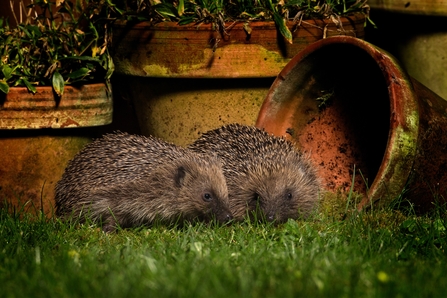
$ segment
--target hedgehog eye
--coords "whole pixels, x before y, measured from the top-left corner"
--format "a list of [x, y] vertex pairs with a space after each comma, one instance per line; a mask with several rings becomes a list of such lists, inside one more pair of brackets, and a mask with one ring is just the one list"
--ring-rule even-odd
[[212, 200], [212, 195], [209, 193], [204, 193], [202, 198], [203, 198], [204, 201], [208, 202]]
[[286, 199], [291, 200], [293, 196], [292, 193], [287, 193], [286, 195]]

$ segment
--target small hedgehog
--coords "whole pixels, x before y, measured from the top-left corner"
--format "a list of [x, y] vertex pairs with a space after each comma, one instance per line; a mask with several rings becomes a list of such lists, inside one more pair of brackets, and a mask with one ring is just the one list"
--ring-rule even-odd
[[205, 133], [188, 147], [196, 152], [217, 154], [223, 161], [223, 168], [229, 192], [230, 208], [236, 220], [241, 220], [248, 214], [252, 216], [256, 215], [257, 210], [261, 210], [260, 217], [270, 221], [274, 221], [278, 223], [285, 222], [288, 218], [295, 219], [301, 217], [306, 218], [315, 210], [319, 196], [320, 183], [315, 170], [309, 159], [295, 149], [292, 143], [283, 138], [274, 136], [256, 127], [237, 124], [230, 124]]
[[156, 138], [115, 132], [94, 141], [81, 150], [69, 163], [61, 179], [57, 184], [55, 189], [56, 215], [66, 219], [78, 216], [82, 223], [87, 216], [95, 222], [103, 224], [103, 230], [107, 232], [115, 230], [118, 225], [124, 228], [151, 224], [157, 220], [167, 223], [181, 222], [185, 220], [191, 221], [196, 219], [208, 221], [214, 218], [220, 222], [227, 222], [233, 218], [229, 210], [228, 191], [220, 160], [216, 157], [203, 155]]

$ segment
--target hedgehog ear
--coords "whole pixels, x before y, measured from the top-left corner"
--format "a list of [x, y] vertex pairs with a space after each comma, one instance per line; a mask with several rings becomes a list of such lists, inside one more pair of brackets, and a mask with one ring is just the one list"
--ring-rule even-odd
[[180, 187], [182, 186], [183, 182], [184, 179], [186, 175], [186, 171], [184, 167], [183, 166], [179, 166], [181, 167], [178, 167], [176, 172], [174, 176], [174, 180], [177, 186]]

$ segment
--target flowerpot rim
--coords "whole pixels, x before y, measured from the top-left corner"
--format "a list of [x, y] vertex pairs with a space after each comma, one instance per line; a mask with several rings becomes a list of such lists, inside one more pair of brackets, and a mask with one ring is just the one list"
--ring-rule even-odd
[[[193, 22], [188, 24], [178, 24], [178, 22], [170, 21], [166, 21], [154, 23], [151, 21], [134, 21], [118, 20], [112, 25], [115, 27], [124, 28], [128, 27], [144, 29], [152, 28], [159, 30], [182, 30], [186, 29], [195, 30], [206, 30], [217, 31], [211, 27], [213, 27], [213, 23], [203, 23], [197, 24]], [[275, 23], [274, 20], [250, 20], [240, 19], [242, 20], [228, 21], [224, 22], [231, 28], [236, 25], [242, 26], [246, 23], [248, 23], [252, 29], [268, 27], [268, 28], [275, 27]], [[313, 26], [318, 23], [331, 23], [335, 24], [332, 18], [327, 17], [325, 18], [314, 18], [304, 19], [301, 21], [287, 20], [286, 22], [287, 26], [293, 26], [299, 24], [304, 27]], [[348, 20], [355, 21], [362, 20], [366, 20], [366, 15], [361, 12], [355, 12], [348, 14], [339, 16], [339, 19], [343, 21]]]
[[148, 22], [129, 23], [115, 24], [114, 39], [112, 50], [116, 73], [125, 75], [147, 77], [224, 79], [243, 78], [274, 78], [294, 55], [311, 42], [333, 35], [350, 35], [364, 38], [364, 14], [359, 14], [340, 19], [342, 25], [338, 25], [330, 19], [324, 20], [316, 19], [302, 22], [301, 26], [296, 26], [291, 21], [289, 27], [292, 33], [293, 43], [288, 43], [278, 31], [273, 21], [253, 21], [249, 25], [252, 30], [248, 33], [242, 22], [228, 24], [226, 28], [227, 34], [222, 34], [212, 28], [212, 24], [197, 24], [179, 25], [174, 22], [162, 22], [155, 24]]
[[[78, 83], [64, 86], [64, 90], [71, 89], [79, 89], [85, 87], [83, 86], [93, 87], [98, 86], [96, 87], [106, 86], [106, 82], [96, 82], [94, 83]], [[34, 86], [38, 91], [41, 90], [53, 90], [53, 87], [49, 85], [37, 85], [39, 86]], [[14, 87], [10, 87], [10, 89], [17, 90], [23, 90], [29, 92], [31, 95], [32, 93], [27, 87], [23, 86], [12, 86]]]
[[64, 92], [59, 98], [55, 93], [52, 86], [36, 86], [37, 92], [35, 93], [30, 92], [27, 87], [11, 87], [9, 93], [0, 95], [0, 129], [28, 129], [85, 127], [98, 126], [112, 123], [113, 109], [112, 92], [104, 81], [103, 83], [96, 83], [69, 85], [64, 86]]

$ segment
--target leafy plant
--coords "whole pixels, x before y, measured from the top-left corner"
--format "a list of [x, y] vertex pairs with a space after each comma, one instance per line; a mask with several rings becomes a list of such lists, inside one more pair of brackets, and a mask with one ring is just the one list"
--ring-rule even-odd
[[[36, 93], [36, 86], [50, 85], [59, 96], [63, 94], [64, 85], [82, 82], [109, 81], [114, 68], [112, 60], [108, 52], [108, 48], [110, 36], [110, 16], [114, 11], [115, 7], [110, 0], [59, 0], [55, 2], [47, 0], [34, 0], [27, 6], [20, 0], [21, 10], [21, 15], [17, 16], [12, 8], [13, 16], [18, 24], [16, 28], [10, 27], [7, 19], [0, 19], [0, 90], [7, 94], [12, 86], [26, 86], [30, 92]], [[11, 8], [14, 0], [10, 0]], [[26, 19], [19, 23], [18, 19]]]
[[[126, 5], [125, 11], [129, 12], [133, 10], [133, 14], [128, 12], [128, 17], [135, 17], [140, 20], [148, 20], [155, 23], [165, 21], [174, 21], [181, 25], [192, 23], [198, 24], [205, 23], [214, 23], [215, 29], [226, 35], [225, 22], [247, 22], [257, 20], [273, 20], [281, 33], [288, 42], [292, 43], [292, 34], [286, 23], [289, 20], [296, 22], [298, 25], [306, 19], [313, 18], [330, 18], [335, 24], [341, 24], [339, 17], [356, 12], [363, 12], [369, 20], [369, 6], [366, 4], [367, 0], [230, 0], [228, 1], [220, 0], [124, 0]], [[250, 31], [248, 24], [246, 29]]]

